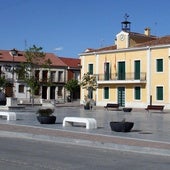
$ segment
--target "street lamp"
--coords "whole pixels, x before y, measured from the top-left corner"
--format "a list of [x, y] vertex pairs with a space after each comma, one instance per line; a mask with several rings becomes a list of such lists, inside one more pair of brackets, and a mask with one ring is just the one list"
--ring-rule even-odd
[[15, 49], [13, 49], [10, 51], [13, 58], [12, 63], [12, 79], [13, 89], [13, 93], [12, 94], [14, 98], [14, 56], [17, 56], [18, 51], [14, 48]]

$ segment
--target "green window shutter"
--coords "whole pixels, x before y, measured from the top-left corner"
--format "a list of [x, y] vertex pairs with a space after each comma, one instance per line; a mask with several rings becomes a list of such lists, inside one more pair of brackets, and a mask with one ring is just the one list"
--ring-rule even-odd
[[93, 74], [93, 64], [89, 64], [88, 66], [88, 70], [89, 74]]
[[162, 72], [163, 70], [163, 59], [157, 59], [157, 72]]
[[163, 100], [163, 87], [159, 87], [161, 86], [157, 87], [157, 100]]
[[135, 66], [134, 70], [135, 68], [135, 74], [134, 72], [135, 76], [134, 74], [135, 80], [139, 80], [140, 78], [140, 61], [138, 60], [134, 62]]
[[118, 62], [118, 80], [125, 80], [126, 76], [125, 78], [125, 62], [124, 61], [122, 62]]
[[135, 98], [136, 100], [140, 100], [141, 98], [141, 88], [139, 87], [135, 87]]
[[109, 80], [110, 74], [110, 67], [109, 63], [105, 63], [105, 80]]
[[109, 87], [104, 87], [104, 99], [109, 99]]

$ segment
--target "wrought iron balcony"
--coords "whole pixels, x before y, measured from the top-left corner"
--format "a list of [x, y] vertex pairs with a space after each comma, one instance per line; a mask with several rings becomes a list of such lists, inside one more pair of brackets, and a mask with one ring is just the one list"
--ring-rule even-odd
[[125, 83], [129, 82], [130, 83], [134, 83], [138, 82], [141, 83], [145, 83], [146, 81], [146, 72], [142, 72], [140, 73], [127, 73], [121, 74], [123, 73], [106, 74], [96, 74], [97, 82], [100, 83], [107, 83], [105, 82], [109, 83], [107, 82], [113, 83], [117, 83], [121, 81], [121, 83]]

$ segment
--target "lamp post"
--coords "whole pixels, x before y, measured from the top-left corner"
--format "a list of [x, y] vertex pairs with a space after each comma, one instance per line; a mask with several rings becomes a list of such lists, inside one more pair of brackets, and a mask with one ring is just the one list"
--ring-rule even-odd
[[12, 63], [12, 85], [13, 83], [12, 95], [14, 98], [14, 56], [16, 56], [18, 52], [15, 48], [10, 51], [13, 58]]

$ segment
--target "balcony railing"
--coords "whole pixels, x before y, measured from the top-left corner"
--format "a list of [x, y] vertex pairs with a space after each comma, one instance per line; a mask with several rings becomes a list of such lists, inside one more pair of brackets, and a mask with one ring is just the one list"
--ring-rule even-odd
[[56, 83], [64, 83], [64, 78], [57, 78], [53, 77], [49, 80], [51, 80], [51, 82]]
[[127, 73], [121, 74], [123, 73], [106, 74], [96, 74], [97, 80], [98, 81], [121, 81], [119, 80], [130, 81], [128, 80], [133, 81], [137, 80], [142, 81], [146, 81], [146, 73], [142, 72], [140, 73]]

